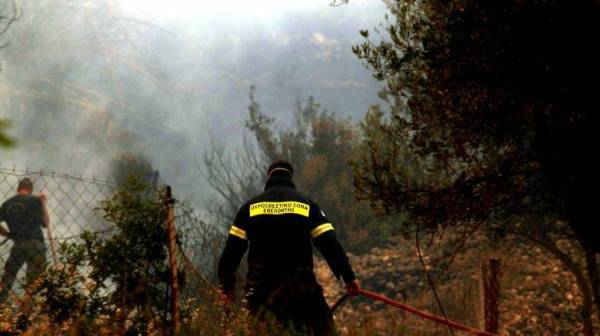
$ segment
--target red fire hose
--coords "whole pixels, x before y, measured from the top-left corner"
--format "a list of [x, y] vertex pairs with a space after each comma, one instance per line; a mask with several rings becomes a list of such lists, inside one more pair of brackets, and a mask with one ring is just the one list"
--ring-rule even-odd
[[[367, 290], [359, 289], [357, 294], [393, 306], [416, 315], [422, 318], [430, 320], [447, 326], [453, 329], [462, 331], [477, 336], [499, 336], [496, 334], [480, 330], [437, 316], [391, 299], [387, 297]], [[349, 298], [350, 294], [345, 294], [332, 306], [331, 311], [332, 313], [345, 301]]]

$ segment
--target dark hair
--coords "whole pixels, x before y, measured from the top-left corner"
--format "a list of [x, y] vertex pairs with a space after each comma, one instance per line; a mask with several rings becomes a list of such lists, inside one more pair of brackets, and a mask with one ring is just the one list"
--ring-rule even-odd
[[33, 183], [31, 179], [27, 177], [26, 177], [21, 180], [20, 180], [18, 185], [17, 190], [25, 189], [26, 190], [33, 191]]
[[294, 175], [294, 171], [292, 165], [288, 161], [282, 160], [277, 160], [273, 162], [272, 162], [270, 166], [268, 167], [267, 174], [269, 176], [275, 171], [286, 171], [292, 176]]

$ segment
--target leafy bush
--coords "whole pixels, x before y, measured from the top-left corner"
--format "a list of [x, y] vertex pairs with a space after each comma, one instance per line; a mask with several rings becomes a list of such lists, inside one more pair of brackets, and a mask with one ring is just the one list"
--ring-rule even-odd
[[83, 319], [87, 321], [108, 320], [128, 333], [145, 334], [168, 323], [167, 314], [162, 314], [167, 308], [166, 292], [168, 283], [167, 245], [168, 239], [165, 223], [166, 212], [164, 191], [160, 190], [149, 193], [147, 185], [134, 178], [130, 177], [111, 197], [101, 203], [101, 210], [106, 221], [114, 225], [116, 233], [109, 235], [84, 231], [79, 242], [61, 244], [61, 262], [64, 266], [49, 270], [38, 288], [38, 292], [45, 299], [41, 309], [56, 323]]

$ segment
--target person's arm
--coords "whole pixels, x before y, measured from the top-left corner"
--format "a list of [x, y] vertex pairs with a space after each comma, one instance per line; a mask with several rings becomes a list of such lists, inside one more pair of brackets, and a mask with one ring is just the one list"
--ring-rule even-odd
[[7, 229], [4, 228], [1, 224], [5, 219], [6, 211], [5, 207], [6, 208], [4, 204], [3, 203], [1, 207], [0, 205], [0, 234], [2, 236], [8, 237], [10, 233]]
[[234, 222], [230, 229], [228, 238], [222, 255], [218, 264], [218, 269], [219, 281], [221, 288], [227, 297], [232, 301], [234, 292], [236, 280], [235, 275], [242, 258], [248, 247], [247, 225], [248, 212], [243, 210], [248, 208], [243, 206], [238, 213]]
[[42, 214], [42, 225], [44, 228], [48, 228], [49, 223], [50, 219], [49, 213], [47, 207], [47, 199], [45, 195], [46, 194], [41, 193], [39, 197], [41, 202]]
[[360, 288], [354, 272], [350, 264], [349, 259], [345, 251], [337, 239], [334, 228], [325, 215], [315, 203], [311, 208], [311, 231], [310, 231], [314, 246], [318, 249], [327, 262], [334, 275], [339, 279], [340, 277], [344, 280], [347, 289], [350, 294], [354, 294]]

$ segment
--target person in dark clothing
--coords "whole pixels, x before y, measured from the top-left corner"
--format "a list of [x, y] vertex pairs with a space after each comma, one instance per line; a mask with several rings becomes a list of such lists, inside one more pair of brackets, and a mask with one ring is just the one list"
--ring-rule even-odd
[[313, 245], [319, 250], [338, 279], [342, 277], [350, 294], [355, 294], [360, 287], [345, 252], [337, 240], [333, 226], [316, 203], [296, 190], [293, 180], [293, 167], [287, 161], [275, 161], [268, 169], [268, 179], [263, 193], [251, 199], [240, 208], [231, 227], [226, 245], [218, 265], [218, 272], [221, 287], [226, 297], [232, 300], [235, 286], [235, 273], [245, 252], [249, 246], [246, 291], [249, 311], [260, 319], [268, 315], [274, 316], [281, 325], [309, 335], [336, 335], [334, 322], [324, 297], [322, 288], [318, 283], [313, 271]]
[[0, 286], [0, 303], [4, 302], [13, 284], [20, 269], [25, 263], [27, 264], [26, 285], [33, 283], [39, 276], [46, 266], [46, 249], [42, 227], [48, 227], [49, 218], [46, 206], [46, 198], [42, 193], [39, 197], [33, 195], [33, 182], [28, 178], [24, 178], [19, 183], [16, 195], [4, 202], [0, 207], [0, 222], [7, 222], [8, 231], [0, 225], [0, 234], [12, 240], [13, 244], [8, 258], [5, 264]]

